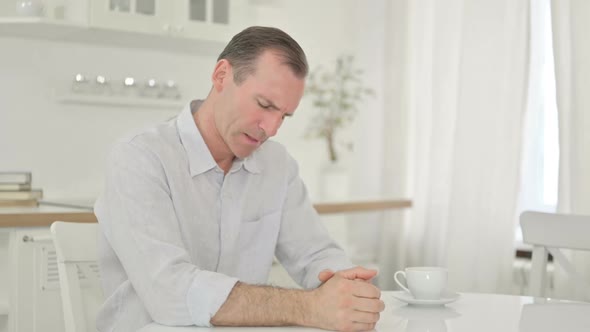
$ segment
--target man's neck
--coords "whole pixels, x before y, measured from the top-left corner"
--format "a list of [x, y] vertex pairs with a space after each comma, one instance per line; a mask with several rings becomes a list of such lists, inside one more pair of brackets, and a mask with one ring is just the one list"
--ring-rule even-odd
[[208, 99], [205, 99], [198, 109], [198, 111], [194, 111], [193, 107], [196, 107], [195, 102], [191, 103], [191, 109], [195, 123], [202, 136], [205, 143], [218, 166], [227, 174], [231, 168], [235, 156], [231, 151], [219, 133], [214, 120], [213, 108]]

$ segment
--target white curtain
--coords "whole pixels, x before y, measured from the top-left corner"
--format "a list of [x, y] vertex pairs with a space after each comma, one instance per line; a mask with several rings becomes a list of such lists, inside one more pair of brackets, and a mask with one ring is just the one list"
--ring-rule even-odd
[[[554, 55], [555, 61], [558, 115], [559, 123], [559, 141], [560, 155], [559, 178], [558, 212], [569, 213], [590, 215], [590, 93], [588, 93], [590, 85], [590, 39], [588, 35], [590, 31], [590, 1], [584, 0], [552, 0], [552, 14]], [[562, 270], [556, 269], [555, 296], [571, 298], [578, 298], [580, 293], [564, 275]], [[590, 254], [577, 252], [570, 254], [574, 264], [579, 272], [585, 274], [586, 279], [590, 279]]]
[[519, 180], [520, 154], [527, 86], [529, 23], [529, 0], [415, 0], [409, 2], [409, 80], [410, 152], [410, 192], [415, 204], [407, 227], [405, 255], [405, 265], [440, 265], [448, 267], [450, 288], [461, 291], [488, 292], [506, 292], [510, 289]]

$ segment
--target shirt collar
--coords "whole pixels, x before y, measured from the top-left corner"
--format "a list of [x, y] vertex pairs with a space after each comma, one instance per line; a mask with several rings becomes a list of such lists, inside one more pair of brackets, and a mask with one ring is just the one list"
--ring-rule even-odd
[[260, 171], [257, 155], [259, 151], [259, 150], [263, 148], [263, 146], [261, 146], [253, 152], [250, 156], [246, 157], [243, 161], [244, 168], [251, 173], [256, 174], [260, 173], [261, 169]]
[[[216, 167], [217, 165], [202, 136], [195, 123], [192, 111], [197, 112], [203, 102], [202, 100], [195, 100], [188, 103], [178, 116], [176, 121], [180, 138], [188, 157], [191, 176], [196, 176]], [[260, 173], [260, 169], [258, 165], [257, 156], [258, 149], [249, 156], [242, 160], [236, 160], [232, 169], [238, 169], [243, 165], [246, 170], [251, 173]]]

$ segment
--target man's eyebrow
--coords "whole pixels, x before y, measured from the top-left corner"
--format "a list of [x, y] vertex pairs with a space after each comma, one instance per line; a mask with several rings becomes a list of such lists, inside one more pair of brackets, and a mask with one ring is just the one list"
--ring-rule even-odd
[[[281, 111], [279, 107], [278, 107], [271, 101], [267, 98], [261, 95], [257, 95], [257, 98], [262, 100], [263, 103], [268, 104], [268, 107], [278, 111]], [[283, 115], [286, 117], [291, 117], [295, 114], [291, 113], [284, 113]], [[261, 102], [260, 100], [257, 102]]]

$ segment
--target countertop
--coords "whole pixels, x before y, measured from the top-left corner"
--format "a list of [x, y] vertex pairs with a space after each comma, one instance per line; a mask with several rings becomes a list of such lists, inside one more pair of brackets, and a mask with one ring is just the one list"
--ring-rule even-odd
[[[37, 207], [6, 207], [0, 208], [0, 227], [41, 227], [48, 226], [55, 221], [64, 221], [88, 223], [97, 221], [90, 204], [82, 204], [56, 203], [44, 201]], [[328, 214], [341, 213], [361, 212], [408, 208], [412, 206], [412, 201], [403, 199], [380, 199], [376, 200], [368, 200], [333, 202], [324, 202], [313, 204], [320, 215]]]
[[41, 227], [48, 226], [55, 221], [84, 222], [82, 223], [96, 222], [97, 220], [91, 208], [87, 207], [70, 207], [49, 205], [41, 203], [38, 207], [6, 207], [0, 208], [0, 227]]

